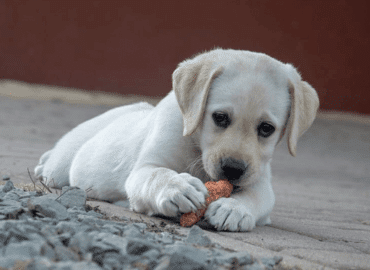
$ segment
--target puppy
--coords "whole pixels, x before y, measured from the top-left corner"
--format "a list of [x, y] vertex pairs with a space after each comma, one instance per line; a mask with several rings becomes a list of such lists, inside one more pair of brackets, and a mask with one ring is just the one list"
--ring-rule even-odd
[[234, 190], [230, 198], [222, 198], [210, 204], [204, 218], [219, 230], [240, 231], [250, 231], [257, 225], [271, 224], [270, 216], [275, 200], [271, 184], [271, 172], [270, 165], [275, 147], [286, 133], [290, 153], [295, 157], [298, 138], [310, 127], [315, 117], [319, 104], [317, 93], [307, 82], [302, 81], [300, 75], [292, 65], [283, 63], [264, 54], [246, 51], [216, 49], [198, 55], [179, 64], [173, 75], [173, 90], [155, 107], [144, 102], [116, 108], [81, 124], [68, 133], [58, 141], [54, 148], [43, 154], [35, 170], [36, 177], [57, 188], [68, 185], [75, 186], [85, 189], [92, 187], [89, 197], [116, 203], [128, 199], [132, 210], [150, 215], [157, 214], [172, 216], [196, 210], [204, 206], [207, 193], [204, 183], [210, 180], [228, 179], [234, 186]]

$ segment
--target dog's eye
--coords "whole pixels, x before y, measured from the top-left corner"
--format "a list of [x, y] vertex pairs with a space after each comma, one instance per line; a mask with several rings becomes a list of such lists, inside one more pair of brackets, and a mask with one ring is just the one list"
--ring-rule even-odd
[[225, 128], [229, 126], [231, 122], [231, 121], [227, 113], [220, 112], [216, 112], [212, 114], [212, 117], [216, 125], [220, 127]]
[[274, 133], [275, 129], [273, 126], [267, 123], [264, 122], [262, 123], [258, 126], [258, 135], [265, 138], [268, 137]]

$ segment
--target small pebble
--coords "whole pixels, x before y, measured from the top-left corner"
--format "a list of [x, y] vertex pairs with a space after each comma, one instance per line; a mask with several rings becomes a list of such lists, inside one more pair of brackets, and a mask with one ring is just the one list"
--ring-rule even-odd
[[8, 175], [3, 175], [2, 177], [3, 181], [7, 181], [10, 180], [10, 176]]

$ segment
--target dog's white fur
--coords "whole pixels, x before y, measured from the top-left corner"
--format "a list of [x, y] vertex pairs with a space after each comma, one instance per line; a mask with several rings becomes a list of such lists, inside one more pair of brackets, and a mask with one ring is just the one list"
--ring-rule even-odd
[[[223, 172], [222, 162], [228, 159], [240, 161], [247, 166], [242, 176], [234, 182], [235, 188], [230, 198], [222, 198], [210, 204], [205, 216], [208, 222], [220, 230], [241, 231], [250, 231], [257, 225], [269, 224], [275, 199], [271, 184], [270, 164], [275, 147], [286, 132], [290, 154], [295, 155], [298, 138], [310, 127], [315, 117], [319, 104], [317, 93], [309, 84], [301, 80], [300, 75], [292, 65], [282, 63], [264, 54], [244, 51], [215, 49], [180, 63], [173, 75], [173, 90], [155, 107], [144, 102], [116, 108], [81, 124], [64, 136], [51, 151], [44, 153], [35, 169], [35, 175], [40, 179], [46, 179], [47, 184], [59, 188], [66, 185], [77, 186], [83, 189], [92, 188], [88, 196], [97, 199], [118, 202], [128, 198], [132, 210], [143, 213], [173, 216], [198, 209], [204, 205], [207, 192], [204, 183], [210, 180], [218, 180]], [[229, 114], [231, 123], [226, 127], [217, 126], [211, 115], [216, 111]], [[275, 127], [275, 132], [268, 138], [259, 136], [258, 127], [264, 121]]]

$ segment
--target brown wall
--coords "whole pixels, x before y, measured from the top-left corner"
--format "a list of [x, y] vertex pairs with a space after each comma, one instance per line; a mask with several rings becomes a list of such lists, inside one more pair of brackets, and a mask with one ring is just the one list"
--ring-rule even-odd
[[2, 0], [0, 4], [0, 77], [35, 83], [116, 92], [124, 94], [141, 94], [161, 97], [171, 90], [171, 75], [178, 62], [198, 52], [215, 46], [264, 52], [284, 62], [290, 62], [298, 68], [304, 78], [318, 90], [321, 101], [321, 109], [352, 111], [370, 114], [369, 96], [370, 78], [368, 74], [370, 59], [370, 21], [368, 17], [369, 0], [344, 1], [315, 0], [305, 1], [292, 0], [278, 1], [272, 0], [234, 1], [208, 0], [166, 1], [162, 0], [148, 1], [109, 1], [80, 1]]

